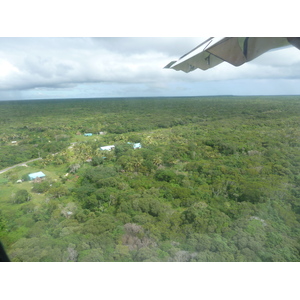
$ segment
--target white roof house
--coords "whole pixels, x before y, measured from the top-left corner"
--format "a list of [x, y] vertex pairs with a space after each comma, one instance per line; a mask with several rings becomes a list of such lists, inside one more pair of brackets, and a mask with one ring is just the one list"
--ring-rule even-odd
[[110, 151], [116, 147], [113, 145], [109, 145], [107, 146], [100, 147], [101, 150], [106, 150]]

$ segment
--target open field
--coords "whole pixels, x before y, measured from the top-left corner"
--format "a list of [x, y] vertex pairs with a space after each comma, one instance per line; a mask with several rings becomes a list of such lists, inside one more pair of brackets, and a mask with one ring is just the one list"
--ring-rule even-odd
[[[13, 261], [300, 261], [299, 231], [300, 219], [300, 96], [260, 97], [227, 97], [86, 99], [0, 102], [1, 119], [0, 124], [0, 170], [23, 162], [42, 157], [24, 166], [18, 166], [0, 174], [0, 238]], [[47, 177], [41, 182], [27, 181], [27, 174], [43, 171]], [[111, 151], [100, 151], [100, 146], [114, 145], [115, 149]], [[141, 143], [142, 149], [134, 149], [130, 143]], [[83, 135], [92, 132], [92, 137]]]

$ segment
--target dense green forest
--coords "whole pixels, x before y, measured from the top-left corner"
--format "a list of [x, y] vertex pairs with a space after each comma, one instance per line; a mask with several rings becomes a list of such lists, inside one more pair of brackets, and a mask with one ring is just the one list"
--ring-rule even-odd
[[[36, 158], [43, 158], [23, 166], [18, 166], [0, 174], [0, 238], [12, 261], [142, 262], [146, 261], [179, 262], [189, 262], [300, 261], [300, 96], [238, 97], [218, 97], [86, 99], [46, 100], [0, 102], [0, 170]], [[46, 176], [44, 180], [29, 181], [27, 174], [42, 171]], [[112, 151], [100, 150], [100, 146], [115, 145]], [[140, 143], [142, 148], [133, 149], [133, 143]], [[92, 137], [83, 134], [92, 132]]]

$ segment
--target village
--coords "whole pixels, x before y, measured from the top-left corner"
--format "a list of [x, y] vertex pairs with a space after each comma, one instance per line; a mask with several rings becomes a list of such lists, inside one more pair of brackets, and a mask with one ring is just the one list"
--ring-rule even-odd
[[[23, 181], [28, 179], [28, 180], [33, 182], [34, 183], [39, 183], [43, 181], [46, 177], [46, 175], [41, 171], [36, 171], [38, 172], [30, 173], [28, 174], [26, 179], [19, 179], [15, 182], [18, 183], [22, 183]], [[111, 151], [115, 149], [115, 145], [105, 145], [107, 146], [102, 146], [98, 149], [101, 151]], [[142, 147], [141, 143], [137, 143], [127, 142], [128, 145], [132, 145], [133, 150], [134, 149], [141, 149]], [[91, 133], [84, 133], [84, 136], [89, 137], [94, 135]], [[74, 145], [78, 144], [73, 142], [68, 148], [69, 149], [73, 149]], [[89, 157], [85, 160], [87, 162], [91, 162], [93, 158]], [[23, 166], [27, 167], [27, 165], [23, 163], [15, 166]], [[55, 153], [51, 155], [53, 156], [57, 155], [60, 153]], [[105, 134], [104, 132], [100, 132], [101, 135]], [[101, 157], [104, 159], [107, 157], [103, 156]], [[66, 176], [70, 175], [69, 174], [68, 172], [65, 176]], [[16, 140], [13, 144], [17, 144]], [[6, 170], [2, 170], [3, 173]], [[11, 166], [10, 168], [6, 168], [8, 169], [12, 168]], [[41, 159], [43, 158], [38, 158]]]

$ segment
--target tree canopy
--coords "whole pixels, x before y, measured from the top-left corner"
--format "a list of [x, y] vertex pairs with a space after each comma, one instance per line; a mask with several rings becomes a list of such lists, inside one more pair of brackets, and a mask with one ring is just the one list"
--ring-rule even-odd
[[[184, 261], [189, 262], [212, 261], [299, 261], [300, 165], [300, 131], [299, 126], [300, 98], [296, 96], [266, 97], [212, 97], [125, 99], [84, 99], [0, 102], [1, 119], [0, 124], [0, 169], [40, 156], [44, 159], [0, 173], [0, 237], [12, 261]], [[17, 183], [18, 179], [26, 179], [29, 172], [43, 171], [47, 176], [39, 182], [25, 181]], [[101, 151], [100, 146], [115, 145], [115, 150]], [[132, 142], [142, 144], [142, 149], [133, 149]], [[83, 136], [87, 132], [92, 132], [92, 136]]]

